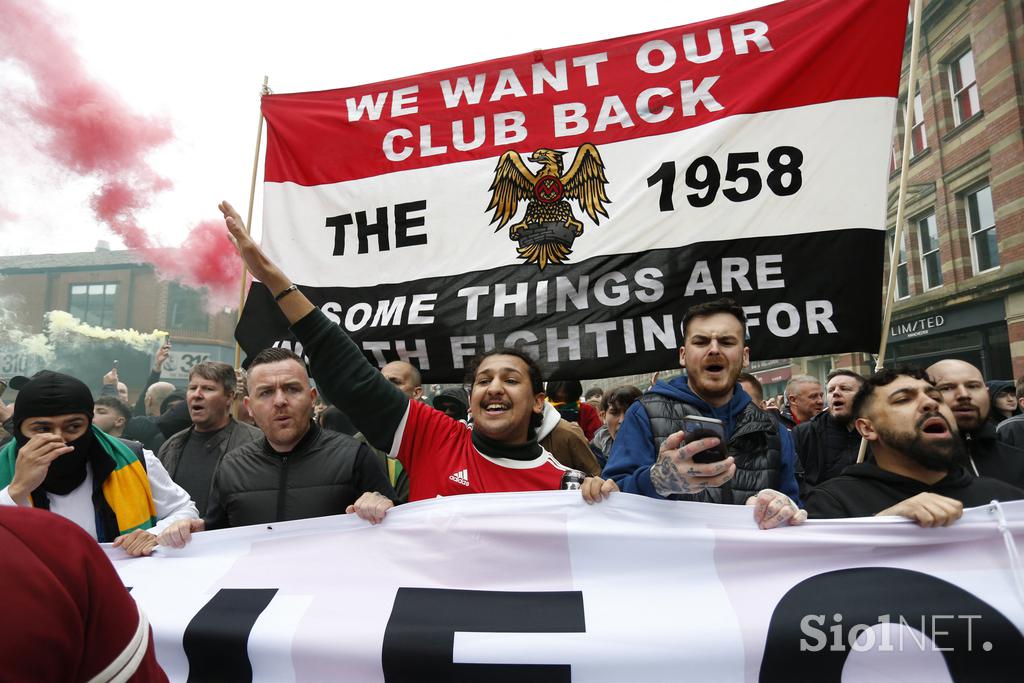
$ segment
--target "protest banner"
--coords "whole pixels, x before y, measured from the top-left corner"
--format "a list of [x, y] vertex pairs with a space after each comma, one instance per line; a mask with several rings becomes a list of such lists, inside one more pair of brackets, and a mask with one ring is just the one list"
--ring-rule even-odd
[[[268, 128], [265, 171], [263, 248], [313, 302], [348, 332], [376, 364], [403, 358], [418, 364], [428, 381], [459, 381], [469, 357], [492, 346], [523, 345], [537, 356], [548, 378], [627, 374], [676, 365], [682, 314], [691, 304], [728, 294], [746, 308], [753, 359], [878, 349], [888, 166], [907, 16], [905, 5], [884, 0], [791, 0], [727, 17], [628, 37], [530, 53], [381, 83], [320, 92], [267, 95], [261, 104]], [[267, 288], [254, 282], [235, 335], [248, 354], [292, 340]]]
[[[976, 507], [949, 528], [923, 529], [903, 518], [811, 521], [801, 526], [758, 531], [749, 507], [655, 500], [621, 493], [589, 507], [575, 491], [453, 496], [393, 508], [378, 527], [349, 515], [199, 533], [184, 550], [161, 548], [152, 558], [128, 558], [120, 550], [110, 550], [116, 569], [152, 623], [158, 658], [173, 680], [324, 681], [590, 681], [594, 682], [704, 680], [727, 681], [1018, 681], [1024, 658], [1024, 598], [1016, 592], [1014, 566], [992, 510]], [[1006, 526], [1018, 545], [1024, 541], [1024, 502], [1002, 505]]]

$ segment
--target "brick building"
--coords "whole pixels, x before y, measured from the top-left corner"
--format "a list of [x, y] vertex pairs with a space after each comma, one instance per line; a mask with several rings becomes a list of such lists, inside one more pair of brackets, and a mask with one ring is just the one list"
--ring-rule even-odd
[[[112, 251], [101, 241], [94, 252], [0, 257], [0, 291], [5, 319], [29, 334], [44, 332], [46, 311], [67, 311], [83, 322], [108, 329], [163, 330], [170, 334], [172, 354], [164, 368], [163, 378], [184, 388], [190, 367], [203, 359], [233, 362], [235, 313], [232, 309], [208, 313], [203, 292], [158, 279], [153, 267], [131, 251]], [[119, 374], [129, 387], [131, 399], [144, 382], [151, 359], [150, 352], [129, 353], [114, 346], [95, 343], [87, 356], [88, 370], [80, 368], [81, 378], [96, 390], [103, 373], [108, 370], [112, 359], [119, 358]], [[5, 342], [0, 334], [0, 378], [37, 371], [40, 361], [24, 350]]]
[[[961, 358], [977, 365], [989, 379], [1008, 379], [1024, 375], [1024, 4], [1008, 0], [925, 0], [922, 13], [917, 77], [913, 89], [908, 86], [910, 31], [908, 27], [900, 97], [892, 151], [888, 222], [890, 251], [894, 237], [904, 125], [912, 126], [912, 145], [905, 212], [906, 221], [897, 261], [896, 292], [886, 360], [925, 366], [943, 357]], [[779, 394], [789, 376], [806, 373], [823, 378], [832, 367], [851, 367], [870, 372], [875, 364], [866, 354], [854, 354], [756, 363], [754, 371], [767, 385], [765, 395]]]

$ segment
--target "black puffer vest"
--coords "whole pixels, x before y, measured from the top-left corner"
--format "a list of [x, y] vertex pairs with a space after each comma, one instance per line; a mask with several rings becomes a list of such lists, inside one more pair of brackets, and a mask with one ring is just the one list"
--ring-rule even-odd
[[[709, 490], [696, 494], [684, 494], [672, 495], [670, 499], [721, 503], [744, 504], [748, 497], [765, 488], [777, 489], [782, 466], [781, 443], [777, 426], [770, 416], [750, 402], [739, 415], [727, 445], [729, 455], [735, 458], [737, 470], [734, 478], [723, 487]], [[663, 395], [648, 393], [638, 399], [643, 405], [650, 421], [656, 451], [672, 433], [680, 430], [684, 416], [702, 415], [697, 407]]]

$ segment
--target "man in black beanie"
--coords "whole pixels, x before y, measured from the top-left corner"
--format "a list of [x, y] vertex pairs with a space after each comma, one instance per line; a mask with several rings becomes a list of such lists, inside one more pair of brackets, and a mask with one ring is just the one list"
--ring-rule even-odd
[[196, 508], [185, 492], [172, 481], [156, 457], [139, 446], [110, 436], [92, 424], [94, 402], [88, 387], [76, 378], [56, 372], [44, 371], [35, 375], [20, 391], [14, 407], [13, 420], [14, 439], [0, 449], [0, 505], [33, 507], [46, 509], [72, 520], [100, 542], [112, 542], [133, 555], [149, 554], [157, 543], [157, 535], [173, 521], [199, 517]]

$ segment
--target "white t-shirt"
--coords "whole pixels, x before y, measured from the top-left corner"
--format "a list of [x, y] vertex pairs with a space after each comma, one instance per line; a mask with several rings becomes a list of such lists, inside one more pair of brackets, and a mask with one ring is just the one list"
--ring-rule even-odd
[[[163, 465], [150, 450], [144, 450], [147, 473], [156, 509], [157, 523], [149, 532], [158, 535], [171, 524], [182, 519], [199, 519], [198, 510], [186, 491], [173, 482]], [[93, 482], [91, 468], [87, 468], [86, 480], [67, 495], [48, 494], [50, 511], [72, 521], [93, 537], [97, 538], [95, 511], [92, 500]], [[17, 505], [8, 492], [8, 487], [4, 487], [0, 492], [0, 505], [11, 506]]]

